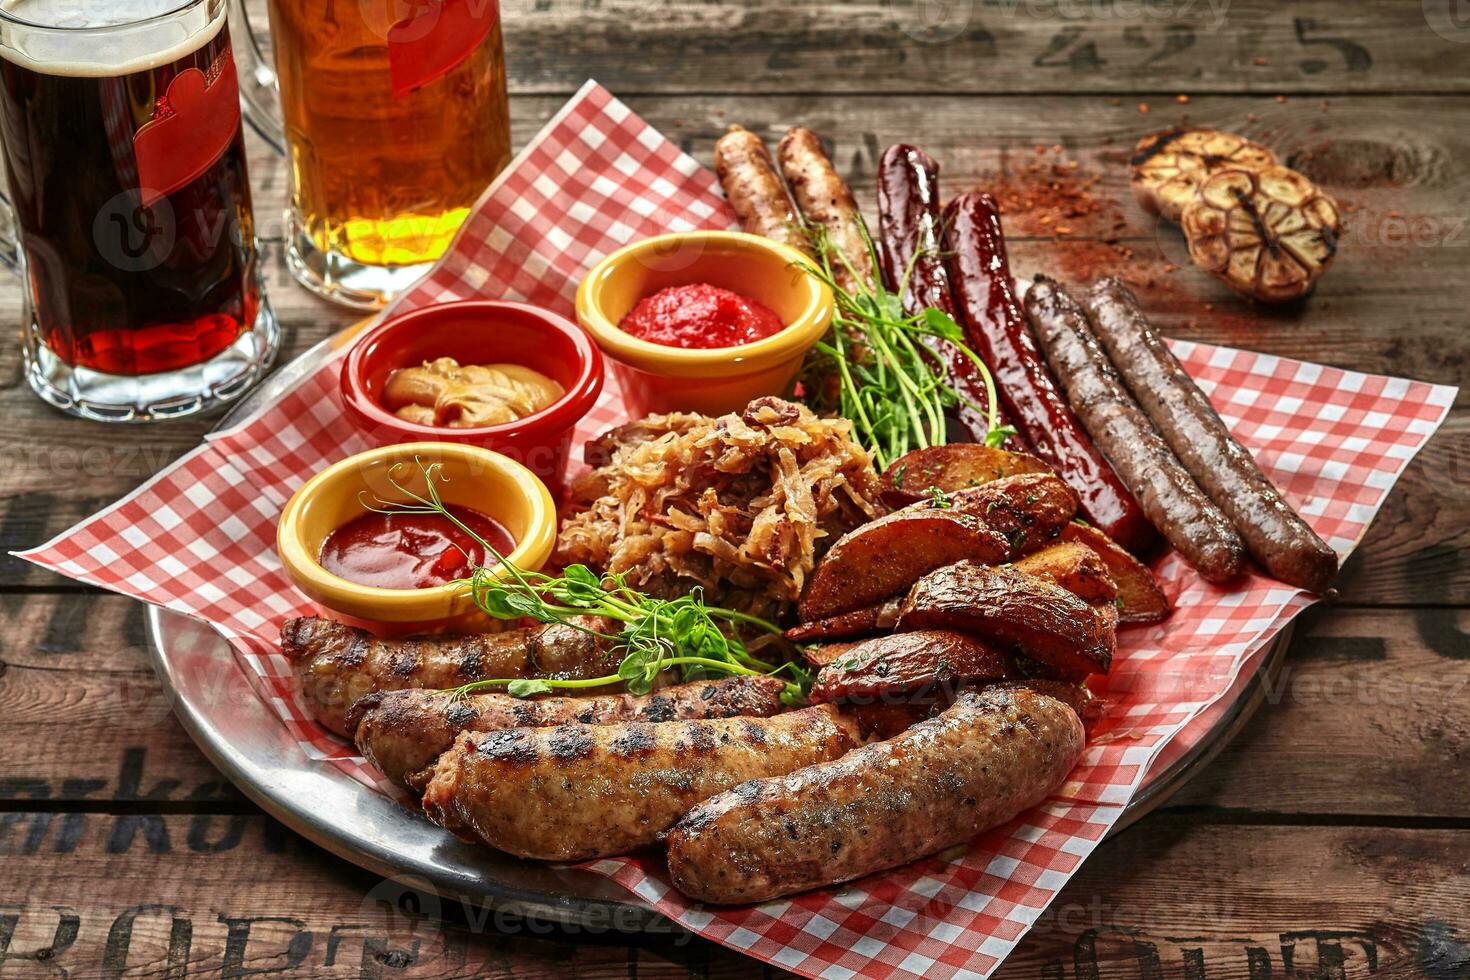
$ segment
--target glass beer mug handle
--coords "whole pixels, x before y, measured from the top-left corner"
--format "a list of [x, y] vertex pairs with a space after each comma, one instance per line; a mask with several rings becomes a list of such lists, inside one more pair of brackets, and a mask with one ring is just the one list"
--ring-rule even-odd
[[[254, 130], [279, 153], [285, 154], [285, 136], [276, 77], [268, 35], [260, 33], [265, 23], [255, 24], [248, 8], [252, 0], [231, 0], [231, 21], [239, 27], [232, 29], [236, 60], [240, 67], [239, 85], [244, 117]], [[257, 6], [256, 20], [265, 21], [264, 11]]]
[[22, 275], [22, 258], [20, 249], [18, 228], [13, 207], [9, 199], [4, 193], [0, 191], [0, 264], [17, 275]]

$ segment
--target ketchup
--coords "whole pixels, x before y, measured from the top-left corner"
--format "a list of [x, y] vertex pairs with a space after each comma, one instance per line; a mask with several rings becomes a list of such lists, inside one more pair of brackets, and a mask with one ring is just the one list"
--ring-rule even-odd
[[[325, 570], [360, 585], [392, 589], [430, 588], [468, 576], [473, 568], [494, 562], [477, 541], [440, 514], [366, 512], [333, 531], [323, 544], [320, 561]], [[514, 539], [502, 525], [476, 510], [449, 504], [445, 509], [503, 556], [514, 549]]]
[[666, 288], [640, 300], [618, 325], [620, 329], [634, 337], [665, 346], [692, 349], [724, 348], [748, 344], [775, 334], [786, 327], [780, 317], [766, 306], [741, 294], [705, 283], [697, 283]]

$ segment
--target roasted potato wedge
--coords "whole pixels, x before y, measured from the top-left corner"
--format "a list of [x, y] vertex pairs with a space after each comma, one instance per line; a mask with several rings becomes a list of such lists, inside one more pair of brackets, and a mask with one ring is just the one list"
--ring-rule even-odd
[[890, 630], [895, 625], [902, 602], [902, 597], [893, 597], [879, 603], [809, 623], [802, 623], [785, 631], [784, 638], [795, 643], [803, 643], [855, 639]]
[[975, 515], [988, 527], [1005, 536], [1009, 545], [1010, 560], [1037, 550], [1054, 540], [1075, 517], [1080, 499], [1069, 485], [1052, 473], [1005, 477], [981, 486], [943, 493], [906, 509], [947, 508], [958, 513]]
[[1003, 478], [981, 486], [938, 495], [857, 528], [837, 541], [815, 568], [798, 609], [803, 622], [811, 623], [875, 604], [883, 599], [902, 594], [925, 573], [963, 559], [989, 564], [1011, 561], [1052, 541], [1075, 515], [1079, 499], [1067, 484], [1052, 474], [1032, 474]]
[[798, 609], [803, 622], [813, 622], [872, 605], [906, 590], [925, 573], [966, 558], [988, 563], [1008, 560], [1009, 546], [1005, 536], [972, 515], [945, 509], [924, 509], [889, 514], [842, 536], [829, 550], [812, 573]]
[[1059, 541], [1015, 562], [1013, 568], [1057, 585], [1091, 605], [1111, 603], [1117, 598], [1118, 588], [1099, 555], [1085, 544], [1069, 541]]
[[1112, 607], [1093, 607], [1058, 586], [1010, 567], [994, 568], [968, 561], [956, 563], [925, 575], [914, 586], [905, 601], [898, 625], [899, 631], [950, 630], [965, 632], [1008, 646], [1037, 661], [1062, 670], [1107, 673], [1116, 647], [1116, 615]]
[[923, 630], [884, 636], [856, 643], [820, 671], [811, 692], [812, 702], [841, 701], [864, 703], [875, 701], [943, 699], [946, 690], [951, 694], [965, 681], [1015, 679], [1021, 677], [1012, 655], [972, 636], [947, 630]]
[[1122, 624], [1155, 623], [1167, 618], [1171, 611], [1168, 599], [1158, 584], [1150, 569], [1100, 530], [1089, 525], [1071, 522], [1061, 532], [1061, 540], [1084, 545], [1096, 553], [1106, 567], [1117, 588], [1116, 604]]
[[1011, 452], [974, 443], [955, 443], [912, 450], [895, 460], [882, 475], [882, 499], [891, 507], [897, 508], [928, 498], [930, 487], [949, 492], [977, 486], [1011, 475], [1050, 472], [1050, 468], [1038, 458], [1027, 453]]

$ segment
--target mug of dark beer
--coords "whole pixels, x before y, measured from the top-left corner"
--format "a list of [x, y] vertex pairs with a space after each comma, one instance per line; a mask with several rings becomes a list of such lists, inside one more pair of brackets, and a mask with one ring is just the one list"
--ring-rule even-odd
[[240, 118], [238, 88], [226, 20], [226, 0], [0, 0], [0, 138], [18, 247], [5, 254], [23, 278], [25, 312], [24, 349], [28, 382], [46, 401], [71, 414], [105, 421], [144, 421], [193, 414], [237, 397], [266, 371], [277, 350], [278, 329], [261, 286]]
[[[446, 250], [477, 199], [510, 161], [510, 134], [499, 0], [269, 0], [269, 32], [254, 23], [251, 44], [239, 46], [248, 63], [244, 91], [250, 122], [289, 156], [290, 204], [287, 215], [287, 265], [297, 280], [317, 294], [352, 308], [379, 308], [422, 276]], [[252, 30], [247, 5], [237, 1], [237, 24]]]

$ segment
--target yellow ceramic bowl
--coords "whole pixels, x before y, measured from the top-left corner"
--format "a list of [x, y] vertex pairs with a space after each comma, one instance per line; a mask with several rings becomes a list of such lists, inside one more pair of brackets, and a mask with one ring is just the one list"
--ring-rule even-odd
[[363, 586], [328, 572], [318, 561], [326, 538], [335, 530], [364, 512], [363, 491], [390, 501], [407, 499], [389, 484], [389, 471], [398, 463], [397, 482], [419, 493], [425, 488], [416, 462], [441, 464], [446, 480], [436, 484], [443, 502], [472, 508], [500, 522], [517, 543], [507, 560], [524, 570], [538, 570], [552, 553], [556, 533], [555, 505], [546, 487], [530, 470], [498, 453], [473, 446], [435, 442], [399, 444], [368, 451], [335, 463], [309, 480], [289, 500], [278, 523], [277, 548], [289, 579], [329, 616], [388, 635], [449, 630], [463, 633], [501, 627], [475, 607], [466, 587], [452, 584], [422, 589], [391, 589]]
[[[655, 412], [692, 411], [715, 415], [740, 410], [754, 397], [786, 394], [808, 350], [829, 328], [835, 307], [831, 289], [807, 271], [812, 263], [797, 250], [761, 237], [729, 231], [699, 231], [662, 235], [634, 243], [609, 255], [590, 271], [579, 287], [576, 302], [578, 320], [608, 357], [633, 415]], [[703, 282], [740, 293], [769, 307], [788, 325], [782, 331], [754, 343], [734, 347], [691, 350], [656, 344], [630, 336], [616, 326], [639, 300], [663, 288]]]

